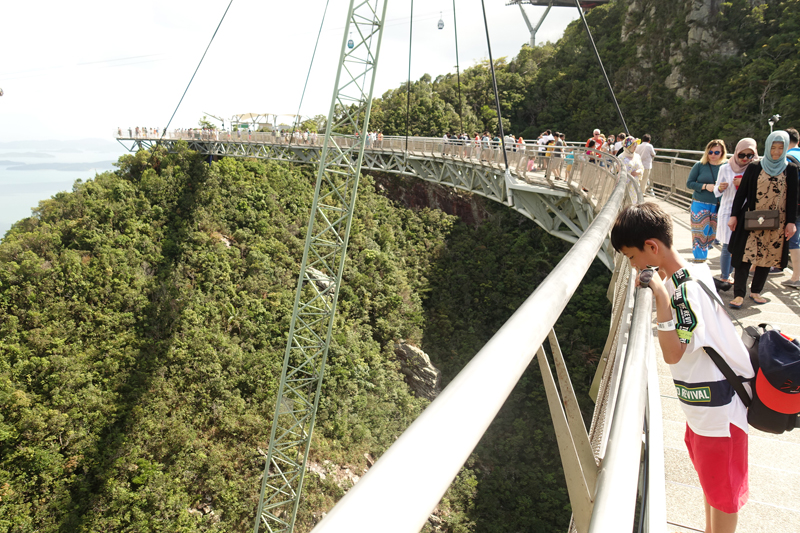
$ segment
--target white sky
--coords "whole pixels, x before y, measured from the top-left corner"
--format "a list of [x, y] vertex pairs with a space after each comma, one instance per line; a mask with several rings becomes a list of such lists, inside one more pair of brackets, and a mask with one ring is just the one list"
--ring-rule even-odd
[[[227, 5], [229, 0], [140, 0], [133, 2], [102, 0], [27, 0], [3, 3], [0, 39], [0, 86], [5, 94], [0, 99], [0, 141], [53, 139], [112, 138], [117, 127], [140, 126], [163, 128], [168, 122]], [[170, 127], [193, 127], [205, 112], [226, 118], [245, 112], [296, 114], [326, 0], [289, 1], [235, 0]], [[452, 0], [427, 0], [415, 2], [411, 79], [430, 73], [433, 77], [455, 70]], [[305, 115], [327, 114], [348, 4], [347, 0], [331, 0], [301, 113]], [[410, 0], [389, 2], [374, 96], [397, 86], [407, 78]], [[505, 5], [506, 0], [485, 0], [494, 57], [513, 57], [530, 36], [518, 7]], [[487, 56], [480, 0], [457, 0], [459, 54], [462, 70]], [[537, 42], [558, 40], [569, 22], [579, 17], [575, 9], [553, 8], [537, 34]], [[526, 11], [534, 25], [546, 8], [527, 6]], [[441, 13], [446, 25], [442, 31], [435, 29]]]

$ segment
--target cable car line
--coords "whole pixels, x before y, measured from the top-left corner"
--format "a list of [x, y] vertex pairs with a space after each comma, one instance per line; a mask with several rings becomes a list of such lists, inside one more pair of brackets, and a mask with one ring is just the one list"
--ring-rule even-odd
[[230, 0], [229, 4], [222, 16], [219, 23], [206, 48], [180, 100], [166, 126], [163, 128], [161, 136], [157, 142], [157, 146], [167, 133], [169, 127], [183, 100], [203, 61], [228, 11], [232, 4], [233, 0]]
[[582, 8], [581, 9], [580, 0], [575, 0], [575, 3], [586, 31], [589, 40], [599, 64], [600, 68], [609, 90], [615, 107], [624, 128], [626, 135], [630, 136], [628, 128], [620, 108], [613, 89], [608, 76], [606, 72], [593, 38], [591, 33]]
[[499, 129], [506, 172], [507, 174], [509, 171], [509, 167], [507, 155], [505, 147], [505, 138], [502, 121], [501, 111], [498, 91], [494, 66], [492, 56], [488, 25], [485, 9], [484, 0], [481, 0], [488, 50], [489, 55], [495, 101], [499, 124]]
[[289, 138], [289, 142], [291, 145], [298, 122], [301, 117], [300, 112], [304, 98], [314, 61], [321, 34], [330, 0], [327, 0], [320, 26], [317, 38], [311, 59], [308, 71], [303, 90], [301, 94], [300, 102], [298, 106], [298, 110], [294, 121], [291, 134]]
[[405, 146], [406, 158], [408, 154], [408, 142], [410, 122], [410, 94], [411, 58], [413, 29], [413, 10], [414, 0], [411, 0], [411, 10], [410, 21], [409, 42], [408, 67], [407, 96], [406, 130]]
[[465, 133], [463, 125], [463, 113], [461, 93], [460, 73], [459, 58], [458, 49], [457, 28], [457, 24], [455, 4], [455, 0], [453, 0], [454, 29], [455, 35], [455, 45], [457, 65], [458, 94], [459, 102], [459, 115], [461, 134]]

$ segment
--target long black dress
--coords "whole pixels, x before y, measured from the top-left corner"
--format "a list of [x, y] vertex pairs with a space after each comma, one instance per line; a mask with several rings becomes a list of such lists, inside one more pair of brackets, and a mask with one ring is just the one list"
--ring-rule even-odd
[[[760, 162], [750, 163], [745, 171], [733, 202], [731, 215], [737, 218], [736, 230], [732, 233], [728, 249], [732, 257], [732, 265], [735, 269], [741, 264], [750, 232], [744, 229], [744, 211], [751, 211], [756, 209], [756, 204], [758, 181], [762, 168]], [[795, 223], [797, 217], [798, 183], [798, 167], [790, 161], [785, 171], [786, 179], [786, 191], [785, 224]], [[788, 245], [784, 236], [780, 264], [780, 268], [785, 268], [788, 263]], [[783, 234], [785, 226], [779, 228]]]

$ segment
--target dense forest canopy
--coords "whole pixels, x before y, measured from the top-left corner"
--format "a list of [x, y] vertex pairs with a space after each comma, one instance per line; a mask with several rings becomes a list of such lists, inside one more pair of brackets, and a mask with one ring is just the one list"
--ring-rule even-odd
[[[701, 150], [711, 138], [723, 138], [733, 147], [740, 138], [750, 136], [762, 142], [770, 130], [766, 119], [777, 112], [782, 118], [778, 127], [800, 126], [800, 30], [800, 0], [732, 0], [728, 2], [639, 0], [615, 1], [591, 10], [585, 15], [631, 134], [638, 137], [649, 132], [657, 146]], [[514, 59], [497, 58], [495, 66], [505, 131], [531, 140], [547, 128], [564, 132], [569, 140], [589, 139], [594, 128], [614, 134], [624, 131], [581, 21], [574, 21], [559, 41], [532, 48], [525, 44]], [[439, 136], [448, 133], [499, 131], [488, 59], [462, 71], [460, 104], [456, 72], [412, 81], [410, 92], [406, 83], [375, 100], [370, 127], [388, 134], [406, 134], [406, 98], [409, 91], [412, 105], [408, 129], [412, 135]]]
[[[228, 158], [208, 164], [183, 143], [176, 154], [140, 152], [120, 158], [116, 172], [108, 172], [41, 203], [32, 217], [16, 222], [0, 244], [0, 532], [157, 531], [244, 531], [252, 527], [269, 431], [314, 182], [314, 168]], [[392, 443], [428, 402], [414, 396], [399, 369], [392, 343], [401, 338], [424, 348], [449, 382], [558, 262], [569, 245], [544, 233], [534, 223], [502, 205], [481, 205], [486, 218], [473, 226], [435, 209], [409, 209], [384, 192], [410, 187], [402, 178], [363, 176], [310, 460], [360, 473]], [[437, 510], [437, 531], [549, 531], [567, 528], [569, 504], [537, 366], [533, 364]], [[588, 415], [592, 406], [586, 394], [608, 328], [607, 271], [598, 261], [556, 329]], [[335, 476], [308, 475], [297, 531], [307, 531], [350, 485]]]

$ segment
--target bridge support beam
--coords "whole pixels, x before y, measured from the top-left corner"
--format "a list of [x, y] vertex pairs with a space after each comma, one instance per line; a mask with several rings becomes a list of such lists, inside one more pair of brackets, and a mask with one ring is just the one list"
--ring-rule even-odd
[[[550, 330], [548, 337], [559, 384], [557, 389], [544, 348], [540, 347], [537, 353], [538, 362], [549, 405], [566, 480], [575, 525], [578, 533], [584, 533], [588, 531], [594, 503], [594, 496], [596, 488], [598, 469], [567, 368], [554, 331]], [[561, 392], [559, 396], [558, 387]]]

